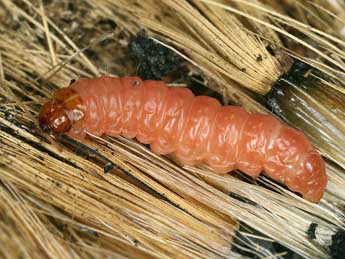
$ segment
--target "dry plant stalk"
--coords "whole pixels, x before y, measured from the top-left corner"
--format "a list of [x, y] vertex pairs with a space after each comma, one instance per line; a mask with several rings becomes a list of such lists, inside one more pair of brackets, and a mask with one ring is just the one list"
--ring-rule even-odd
[[322, 31], [332, 35], [338, 35], [344, 37], [345, 5], [343, 1], [335, 0], [321, 0], [307, 1], [301, 0], [297, 1], [287, 0], [280, 1], [268, 0], [262, 0], [265, 4], [271, 6], [273, 9], [292, 17], [301, 22], [305, 24], [308, 24]]
[[[42, 152], [2, 131], [1, 136], [1, 143], [4, 147], [2, 153], [3, 162], [6, 166], [2, 173], [1, 179], [17, 185], [20, 189], [33, 193], [40, 199], [61, 209], [79, 221], [112, 238], [136, 247], [140, 250], [160, 258], [178, 257], [184, 254], [196, 258], [214, 256], [221, 251], [223, 255], [230, 253], [230, 246], [233, 227], [230, 220], [228, 224], [220, 218], [188, 204], [179, 198], [169, 199], [182, 207], [188, 209], [189, 214], [195, 213], [194, 218], [186, 214], [181, 210], [149, 193], [114, 174], [103, 176], [103, 169], [98, 166], [79, 157], [70, 152], [59, 152], [55, 149], [56, 153], [73, 162], [75, 166], [69, 165]], [[29, 138], [31, 142], [41, 143], [38, 139], [25, 131], [17, 128], [19, 136]], [[199, 244], [210, 248], [204, 250], [201, 246], [193, 248], [193, 244]], [[219, 226], [225, 230], [216, 231], [215, 227], [210, 226]], [[2, 125], [15, 128], [2, 120]], [[203, 214], [208, 217], [203, 221]], [[134, 172], [136, 168], [128, 168]]]
[[[321, 205], [310, 204], [264, 178], [259, 180], [276, 191], [241, 181], [231, 176], [221, 178], [205, 168], [181, 168], [169, 159], [152, 154], [148, 149], [133, 141], [122, 138], [96, 138], [82, 142], [120, 168], [113, 169], [110, 174], [104, 176], [102, 165], [79, 156], [74, 152], [79, 145], [68, 145], [61, 139], [51, 139], [41, 133], [35, 126], [38, 105], [51, 93], [51, 88], [67, 86], [71, 78], [103, 74], [80, 50], [81, 46], [77, 46], [47, 16], [47, 11], [28, 1], [23, 2], [38, 16], [34, 18], [9, 0], [1, 0], [9, 12], [24, 19], [21, 33], [0, 27], [1, 77], [0, 97], [2, 101], [0, 115], [1, 172], [0, 176], [7, 199], [25, 201], [31, 208], [27, 211], [40, 219], [36, 226], [54, 227], [50, 217], [56, 218], [66, 223], [75, 242], [65, 242], [50, 229], [42, 231], [42, 236], [28, 232], [26, 225], [12, 219], [38, 244], [47, 234], [51, 245], [40, 245], [37, 257], [67, 251], [83, 258], [87, 257], [94, 258], [95, 254], [139, 258], [209, 258], [240, 257], [230, 250], [234, 232], [238, 225], [238, 220], [245, 222], [305, 257], [328, 257], [328, 251], [324, 249], [324, 239], [314, 242], [309, 239], [305, 233], [310, 223], [317, 222], [321, 228], [333, 234], [337, 228], [344, 227], [342, 211], [332, 208], [331, 201], [344, 194], [328, 191]], [[167, 41], [182, 49], [201, 70], [227, 91], [233, 101], [243, 104], [252, 111], [265, 111], [264, 107], [240, 89], [235, 81], [244, 82], [259, 92], [265, 93], [284, 71], [280, 58], [271, 56], [262, 41], [241, 28], [241, 23], [237, 18], [218, 8], [203, 6], [206, 18], [196, 14], [186, 2], [172, 1], [134, 1], [137, 5], [131, 5], [126, 0], [112, 1], [88, 1], [94, 8], [94, 13], [102, 17], [113, 16], [128, 32], [135, 33], [144, 25], [164, 36]], [[343, 180], [337, 169], [332, 168], [331, 185], [338, 187]], [[241, 195], [258, 205], [244, 203], [228, 196], [230, 191]], [[40, 34], [51, 39], [51, 43], [44, 46], [36, 40]], [[165, 4], [178, 11], [179, 19], [167, 12]], [[262, 256], [275, 256], [264, 249], [257, 252]], [[83, 234], [83, 228], [99, 233], [96, 239], [92, 233]], [[134, 15], [138, 20], [125, 21], [120, 19]], [[207, 28], [207, 32], [193, 28], [201, 24]], [[229, 38], [224, 31], [234, 33], [239, 37]], [[24, 243], [26, 251], [31, 250], [30, 243]], [[219, 17], [220, 13], [226, 17], [225, 24]], [[88, 241], [97, 239], [97, 246]], [[262, 30], [267, 36], [272, 30]], [[250, 249], [255, 250], [255, 244], [249, 244]], [[195, 5], [201, 5], [200, 1], [193, 1]], [[152, 11], [152, 4], [157, 7]], [[53, 59], [57, 65], [53, 66]]]
[[[49, 231], [47, 229], [44, 223], [33, 211], [31, 207], [25, 202], [24, 202], [17, 189], [7, 182], [2, 181], [2, 185], [0, 193], [1, 219], [1, 235], [2, 247], [0, 253], [3, 258], [18, 258], [23, 255], [28, 258], [33, 257], [42, 258], [46, 255], [57, 258], [69, 258], [72, 251], [68, 251], [58, 239]], [[39, 246], [42, 249], [38, 249]]]

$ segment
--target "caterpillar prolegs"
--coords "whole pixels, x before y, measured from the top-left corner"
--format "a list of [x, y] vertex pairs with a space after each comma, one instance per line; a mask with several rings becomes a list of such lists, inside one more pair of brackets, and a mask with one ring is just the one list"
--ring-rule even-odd
[[207, 164], [217, 172], [223, 174], [238, 169], [250, 176], [257, 178], [262, 171], [270, 177], [287, 185], [290, 190], [301, 193], [304, 198], [312, 202], [319, 202], [324, 192], [327, 182], [324, 162], [318, 152], [313, 148], [304, 134], [294, 129], [284, 125], [272, 116], [261, 114], [249, 114], [243, 108], [235, 106], [222, 106], [216, 99], [206, 96], [195, 96], [188, 88], [170, 88], [162, 81], [144, 81], [136, 77], [117, 78], [104, 76], [99, 78], [91, 79], [82, 78], [68, 87], [55, 91], [52, 99], [43, 106], [39, 116], [39, 125], [44, 130], [58, 133], [65, 132], [71, 137], [80, 139], [84, 138], [87, 132], [98, 136], [105, 135], [122, 135], [128, 138], [136, 138], [139, 142], [150, 145], [153, 152], [163, 155], [173, 153], [183, 164], [190, 165]]

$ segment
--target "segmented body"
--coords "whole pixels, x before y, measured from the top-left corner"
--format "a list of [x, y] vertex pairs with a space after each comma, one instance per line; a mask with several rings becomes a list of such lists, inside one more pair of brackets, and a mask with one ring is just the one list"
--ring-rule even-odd
[[292, 128], [286, 126], [270, 115], [258, 114], [250, 114], [240, 107], [234, 106], [222, 106], [216, 99], [205, 96], [196, 96], [187, 88], [170, 88], [162, 81], [144, 81], [136, 77], [119, 78], [109, 77], [103, 77], [94, 79], [81, 79], [69, 87], [79, 94], [86, 107], [85, 118], [70, 129], [68, 135], [77, 138], [83, 138], [87, 132], [100, 136], [105, 135], [115, 136], [120, 134], [128, 138], [136, 138], [140, 143], [150, 144], [152, 151], [161, 155], [173, 153], [183, 164], [190, 165], [207, 164], [217, 172], [222, 174], [238, 169], [255, 178], [263, 171], [270, 177], [287, 185], [291, 190], [301, 193], [303, 197], [313, 202], [318, 202], [322, 197], [327, 181], [324, 162], [316, 150], [312, 147], [304, 134]]

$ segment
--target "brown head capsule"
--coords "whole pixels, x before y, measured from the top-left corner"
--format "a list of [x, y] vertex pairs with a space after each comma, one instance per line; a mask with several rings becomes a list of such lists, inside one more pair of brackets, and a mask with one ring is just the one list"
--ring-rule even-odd
[[82, 120], [85, 116], [86, 112], [86, 108], [81, 98], [78, 93], [74, 90], [71, 87], [56, 90], [51, 100], [49, 101], [42, 107], [39, 116], [39, 125], [41, 129], [47, 132], [64, 133], [70, 131], [73, 125], [78, 122]]

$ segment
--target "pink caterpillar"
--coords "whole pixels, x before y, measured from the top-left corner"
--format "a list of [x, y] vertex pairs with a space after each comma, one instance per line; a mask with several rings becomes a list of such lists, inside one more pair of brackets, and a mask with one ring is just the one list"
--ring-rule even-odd
[[170, 88], [162, 81], [144, 81], [136, 77], [117, 78], [113, 77], [101, 77], [93, 79], [81, 79], [67, 88], [57, 90], [54, 94], [52, 99], [43, 106], [39, 116], [39, 123], [41, 128], [46, 131], [59, 132], [66, 132], [69, 136], [80, 139], [84, 138], [87, 132], [97, 135], [122, 135], [129, 138], [135, 138], [142, 143], [150, 144], [152, 151], [162, 155], [172, 153], [184, 164], [188, 165], [207, 164], [217, 172], [223, 174], [238, 169], [253, 177], [258, 177], [262, 170], [270, 177], [287, 185], [291, 190], [301, 193], [304, 198], [312, 202], [319, 202], [324, 192], [327, 182], [324, 162], [316, 150], [312, 147], [304, 134], [281, 123], [272, 116], [260, 114], [249, 114], [242, 108], [234, 106], [222, 106], [216, 99], [205, 96], [195, 96], [188, 88]]

